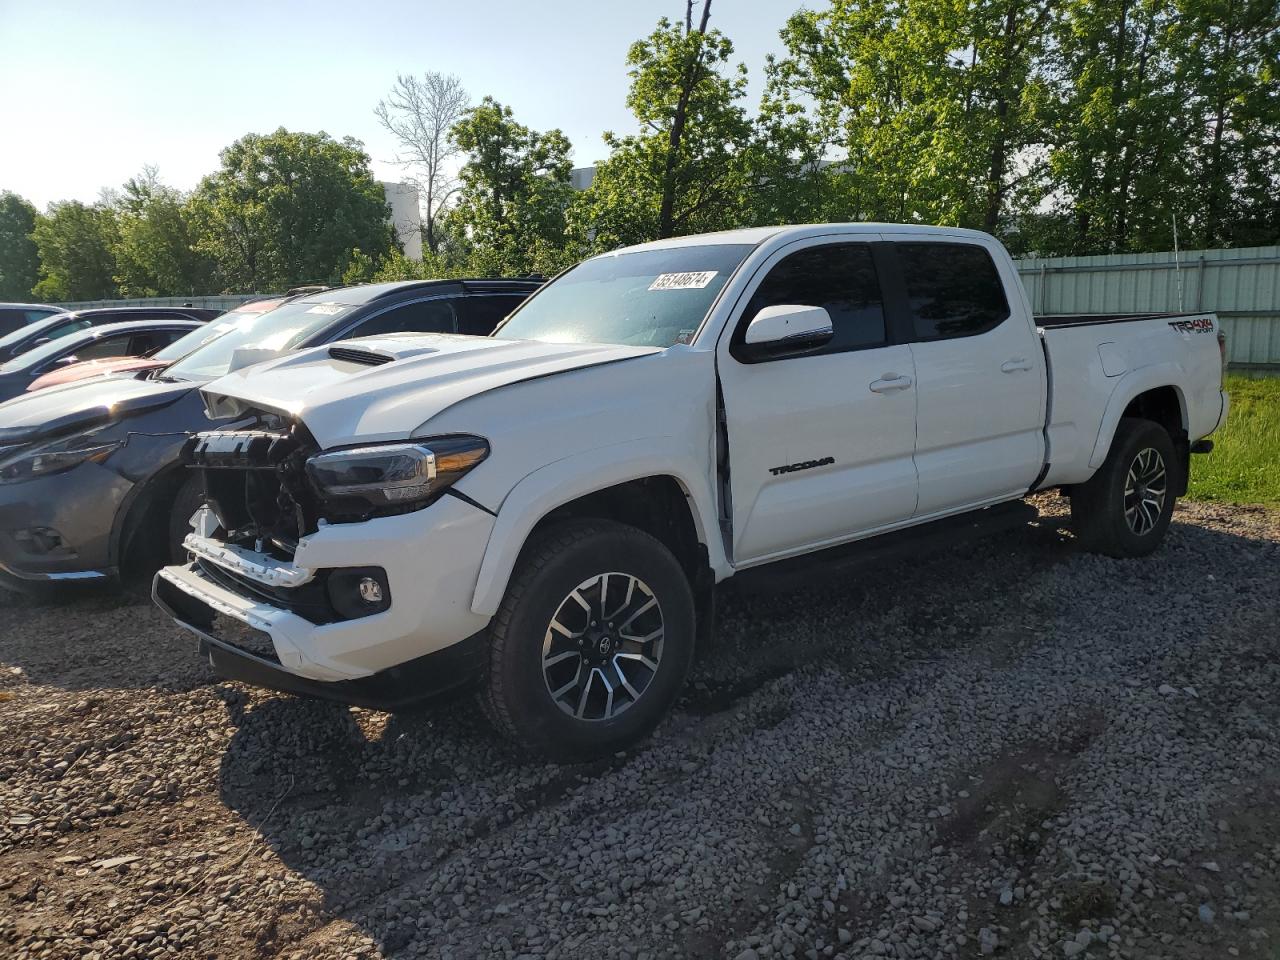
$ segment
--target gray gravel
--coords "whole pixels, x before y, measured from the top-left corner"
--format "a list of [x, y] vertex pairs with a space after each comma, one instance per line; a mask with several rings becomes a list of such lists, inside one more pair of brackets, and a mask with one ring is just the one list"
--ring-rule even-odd
[[797, 592], [727, 596], [717, 646], [699, 659], [687, 698], [650, 743], [580, 768], [529, 762], [495, 739], [466, 698], [399, 717], [282, 697], [213, 680], [186, 639], [145, 604], [90, 597], [52, 603], [0, 596], [0, 954], [21, 957], [646, 957], [1279, 957], [1280, 942], [1280, 517], [1262, 510], [1182, 506], [1164, 548], [1151, 560], [1123, 562], [1082, 555], [1059, 527], [1061, 504], [1044, 497], [1041, 524], [924, 558], [872, 568]]

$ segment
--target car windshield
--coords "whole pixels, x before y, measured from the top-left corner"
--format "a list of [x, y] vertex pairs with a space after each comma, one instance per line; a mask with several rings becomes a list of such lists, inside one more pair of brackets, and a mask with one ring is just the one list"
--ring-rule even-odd
[[189, 380], [210, 380], [230, 372], [238, 351], [253, 351], [252, 360], [247, 353], [240, 359], [258, 363], [275, 354], [297, 348], [319, 330], [334, 323], [343, 315], [355, 309], [357, 305], [304, 300], [285, 304], [265, 313], [247, 314], [228, 313], [210, 322], [208, 326], [171, 345], [170, 351], [199, 333], [203, 338], [188, 353], [164, 370], [162, 376], [166, 378]]
[[47, 330], [60, 323], [71, 318], [67, 313], [58, 313], [34, 321], [23, 326], [5, 336], [0, 338], [0, 350]]
[[744, 244], [682, 246], [607, 255], [585, 261], [559, 277], [530, 299], [493, 335], [498, 338], [535, 340], [560, 343], [598, 343], [661, 347], [690, 342], [722, 287], [754, 247]]
[[211, 340], [245, 323], [249, 323], [263, 316], [267, 311], [254, 309], [228, 311], [171, 343], [162, 349], [152, 354], [149, 359], [170, 363], [182, 359]]

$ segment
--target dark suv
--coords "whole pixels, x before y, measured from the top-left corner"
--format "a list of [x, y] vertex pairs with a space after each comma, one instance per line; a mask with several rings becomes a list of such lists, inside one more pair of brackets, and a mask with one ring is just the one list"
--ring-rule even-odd
[[140, 375], [101, 378], [28, 393], [0, 406], [0, 581], [15, 588], [46, 582], [97, 580], [116, 576], [124, 565], [140, 570], [181, 557], [181, 544], [203, 491], [178, 460], [187, 436], [210, 427], [199, 387], [231, 371], [290, 351], [351, 338], [405, 332], [437, 332], [485, 335], [541, 284], [525, 280], [447, 280], [375, 284], [327, 290], [290, 299], [267, 313], [227, 315], [226, 330], [218, 330], [221, 318], [189, 336], [216, 334], [170, 365]]

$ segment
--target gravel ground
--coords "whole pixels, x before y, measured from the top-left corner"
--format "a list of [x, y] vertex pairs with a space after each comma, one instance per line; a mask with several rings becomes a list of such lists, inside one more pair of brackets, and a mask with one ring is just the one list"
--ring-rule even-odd
[[1041, 499], [1042, 522], [938, 554], [863, 570], [796, 592], [726, 597], [718, 644], [699, 659], [688, 696], [651, 742], [609, 760], [578, 768], [529, 762], [497, 740], [465, 697], [401, 717], [319, 704], [215, 682], [187, 639], [145, 603], [100, 597], [46, 602], [0, 597], [0, 954], [19, 957], [583, 957], [1074, 957], [1280, 957], [1280, 516], [1257, 509], [1181, 506], [1164, 549], [1147, 561], [1120, 562], [1081, 554], [1062, 528], [1059, 500]]

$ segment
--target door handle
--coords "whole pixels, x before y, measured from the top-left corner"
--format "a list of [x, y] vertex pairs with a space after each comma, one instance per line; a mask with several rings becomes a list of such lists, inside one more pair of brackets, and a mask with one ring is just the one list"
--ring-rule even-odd
[[1028, 371], [1032, 369], [1032, 364], [1026, 358], [1013, 358], [1003, 363], [1000, 368], [1003, 373], [1011, 373], [1021, 371]]
[[911, 388], [913, 381], [910, 376], [899, 376], [891, 373], [883, 375], [881, 379], [873, 381], [869, 384], [869, 389], [873, 392], [881, 394]]

